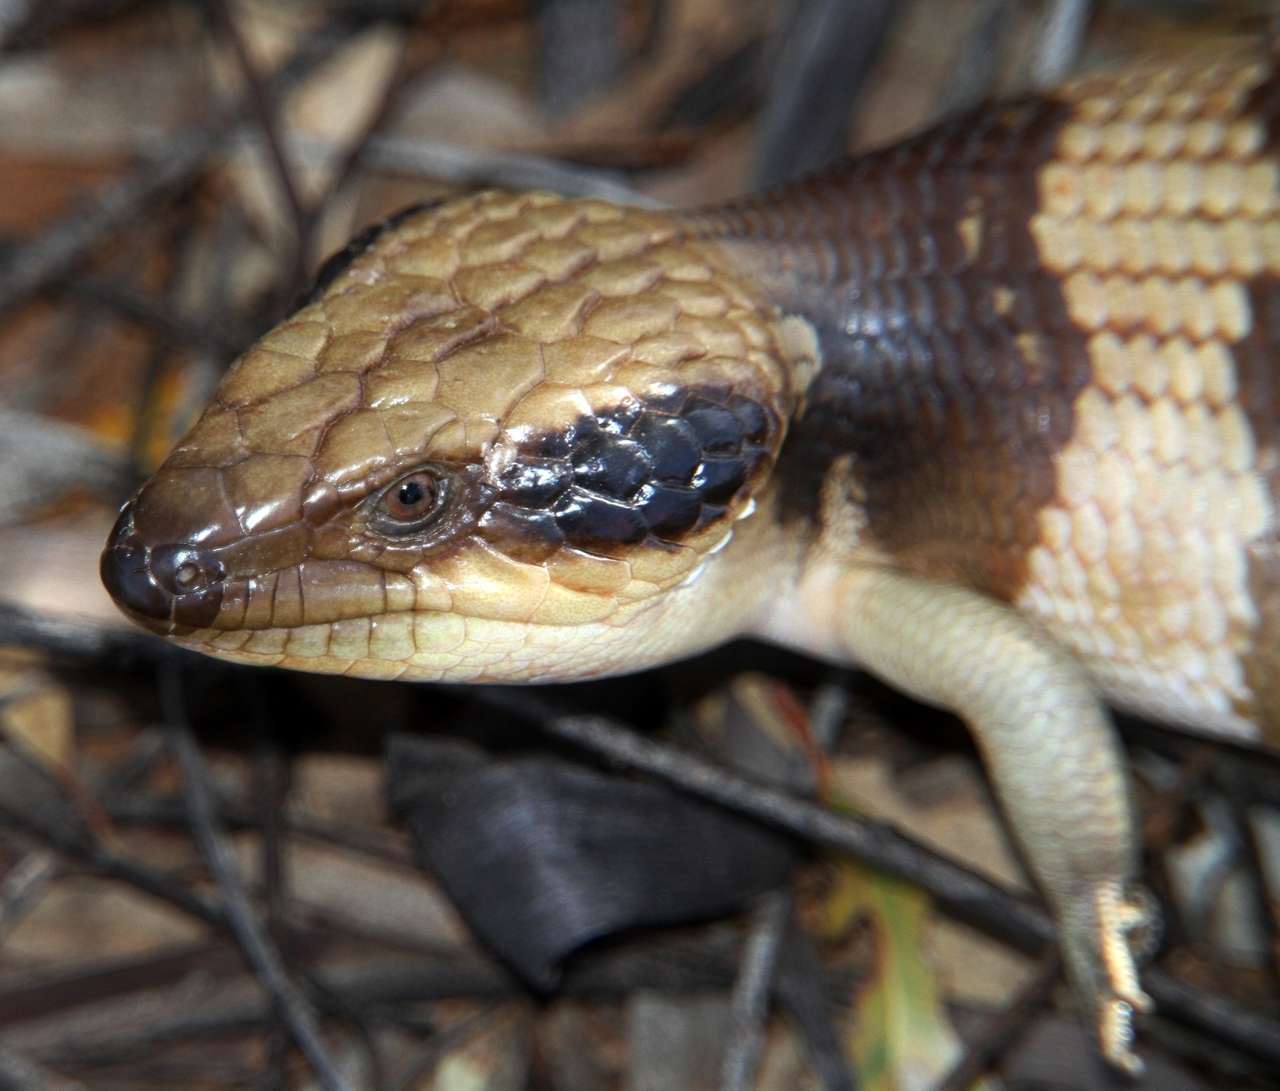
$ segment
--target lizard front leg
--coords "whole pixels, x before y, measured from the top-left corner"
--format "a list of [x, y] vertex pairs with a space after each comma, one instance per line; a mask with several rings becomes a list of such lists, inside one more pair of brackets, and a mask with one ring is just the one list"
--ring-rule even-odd
[[1131, 1048], [1133, 1011], [1151, 1007], [1139, 983], [1128, 934], [1145, 922], [1146, 913], [1132, 896], [1137, 860], [1130, 793], [1111, 719], [1077, 661], [1007, 605], [971, 589], [933, 582], [878, 567], [853, 566], [811, 581], [801, 589], [808, 613], [825, 633], [826, 650], [864, 667], [918, 699], [952, 710], [966, 721], [974, 733], [999, 796], [1057, 920], [1065, 968], [1096, 1024], [1103, 1055], [1128, 1073], [1142, 1066]]

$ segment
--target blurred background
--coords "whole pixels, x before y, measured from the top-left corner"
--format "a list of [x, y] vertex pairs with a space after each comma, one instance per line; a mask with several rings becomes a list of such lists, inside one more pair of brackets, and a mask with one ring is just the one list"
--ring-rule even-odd
[[[636, 1089], [861, 1087], [1074, 1089], [1106, 1085], [1078, 1024], [970, 745], [959, 725], [868, 682], [759, 647], [741, 646], [642, 677], [545, 691], [531, 697], [284, 675], [197, 662], [126, 626], [99, 585], [96, 558], [119, 507], [188, 426], [233, 358], [295, 305], [323, 260], [363, 227], [416, 200], [486, 187], [540, 188], [625, 202], [699, 205], [782, 180], [981, 102], [1224, 33], [1267, 33], [1280, 4], [1239, 0], [207, 0], [0, 0], [0, 1088]], [[1153, 944], [1162, 1015], [1143, 1026], [1151, 1089], [1280, 1087], [1279, 763], [1126, 722], [1144, 820], [1146, 872], [1168, 922]], [[536, 920], [485, 913], [526, 889], [538, 843], [501, 854], [505, 830], [537, 827], [543, 806], [580, 779], [587, 795], [635, 787], [638, 812], [671, 816], [664, 843], [640, 845], [635, 868], [589, 859], [553, 876], [589, 922], [561, 931], [568, 904], [538, 893]], [[671, 877], [700, 870], [669, 845], [688, 840], [737, 862], [715, 889]], [[909, 883], [851, 862], [858, 845], [898, 860]], [[536, 785], [513, 813], [500, 777]], [[790, 794], [766, 816], [760, 780]], [[846, 817], [835, 833], [823, 826], [819, 800]], [[664, 891], [655, 910], [632, 910], [653, 886]], [[627, 912], [596, 897], [615, 882]], [[908, 830], [909, 841], [886, 840], [882, 821]], [[622, 724], [643, 733], [628, 751]]]

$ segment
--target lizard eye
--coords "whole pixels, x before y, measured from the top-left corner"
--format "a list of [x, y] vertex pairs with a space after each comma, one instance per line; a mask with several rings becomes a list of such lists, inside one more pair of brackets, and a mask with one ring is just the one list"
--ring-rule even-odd
[[403, 535], [421, 530], [430, 524], [443, 508], [446, 494], [446, 480], [430, 470], [417, 470], [391, 483], [379, 495], [373, 509], [371, 521], [377, 530], [390, 535]]

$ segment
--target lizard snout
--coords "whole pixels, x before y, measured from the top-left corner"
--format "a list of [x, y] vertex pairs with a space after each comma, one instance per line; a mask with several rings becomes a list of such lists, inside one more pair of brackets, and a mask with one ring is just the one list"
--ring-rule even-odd
[[135, 505], [131, 502], [125, 506], [109, 538], [101, 558], [100, 567], [103, 583], [118, 605], [153, 628], [168, 632], [175, 626], [201, 627], [209, 625], [218, 614], [222, 598], [223, 566], [209, 549], [187, 543], [148, 543], [135, 526]]

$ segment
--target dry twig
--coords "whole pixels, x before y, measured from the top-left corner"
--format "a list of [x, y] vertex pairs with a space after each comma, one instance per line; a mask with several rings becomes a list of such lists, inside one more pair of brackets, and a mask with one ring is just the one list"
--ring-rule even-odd
[[230, 849], [218, 824], [206, 768], [183, 711], [180, 683], [174, 670], [161, 670], [160, 684], [170, 730], [170, 745], [182, 769], [186, 785], [186, 796], [194, 832], [221, 892], [229, 925], [239, 942], [249, 964], [273, 1000], [275, 1008], [299, 1048], [305, 1053], [325, 1091], [349, 1091], [350, 1086], [342, 1076], [320, 1034], [318, 1018], [310, 1002], [289, 978], [280, 955], [252, 907]]

